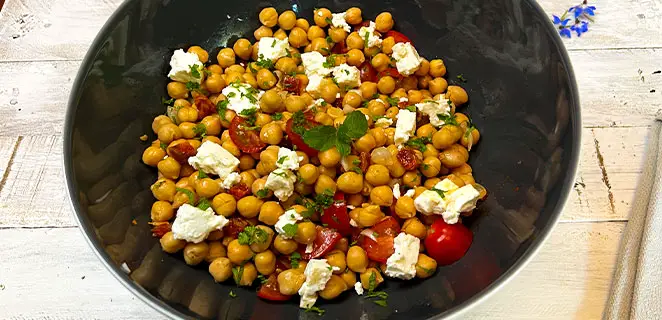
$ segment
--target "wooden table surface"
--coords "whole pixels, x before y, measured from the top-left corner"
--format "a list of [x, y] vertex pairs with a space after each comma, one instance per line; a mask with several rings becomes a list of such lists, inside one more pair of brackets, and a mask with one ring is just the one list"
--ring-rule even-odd
[[[0, 118], [4, 119], [0, 132], [0, 318], [99, 319], [129, 319], [162, 318], [159, 314], [135, 297], [110, 275], [88, 246], [77, 227], [65, 193], [61, 163], [63, 122], [67, 100], [79, 64], [94, 36], [121, 0], [7, 0], [0, 12]], [[653, 115], [662, 106], [662, 74], [653, 74], [662, 68], [662, 0], [603, 0], [598, 3], [598, 14], [590, 32], [578, 39], [565, 40], [575, 71], [581, 95], [583, 119], [583, 141], [580, 170], [569, 203], [551, 237], [528, 266], [501, 290], [468, 313], [467, 319], [598, 319], [604, 308], [617, 255], [618, 244], [630, 211], [633, 194], [641, 169], [643, 153]], [[546, 12], [560, 14], [573, 3], [563, 0], [540, 0]]]

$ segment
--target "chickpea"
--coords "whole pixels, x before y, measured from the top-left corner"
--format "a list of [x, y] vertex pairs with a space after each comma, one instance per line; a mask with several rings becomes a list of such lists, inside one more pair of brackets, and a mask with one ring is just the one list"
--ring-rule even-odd
[[[265, 26], [260, 26], [259, 28], [254, 31], [254, 36], [258, 42], [261, 38], [266, 37], [275, 37], [276, 35], [271, 28], [269, 28]], [[258, 46], [254, 45], [252, 49], [251, 56], [252, 54], [253, 56], [253, 52], [256, 52]], [[253, 58], [252, 56], [250, 57]], [[253, 59], [256, 60], [258, 59]]]
[[321, 165], [328, 167], [334, 167], [339, 163], [341, 159], [341, 155], [336, 148], [337, 147], [333, 147], [324, 151], [320, 151], [318, 155]]
[[384, 103], [380, 101], [376, 100], [370, 100], [368, 104], [368, 109], [371, 115], [375, 117], [380, 116], [384, 116], [386, 111], [386, 108]]
[[197, 194], [201, 197], [205, 198], [209, 198], [213, 197], [221, 191], [221, 187], [219, 182], [210, 178], [204, 178], [202, 179], [198, 179], [195, 183], [195, 189]]
[[281, 235], [277, 235], [274, 240], [274, 247], [279, 253], [283, 254], [288, 255], [292, 253], [298, 249], [298, 243], [295, 241], [291, 239], [287, 239], [285, 238]]
[[296, 48], [299, 48], [305, 46], [309, 43], [307, 31], [299, 27], [294, 27], [290, 32], [288, 39], [290, 45]]
[[239, 168], [240, 170], [245, 171], [251, 169], [255, 167], [255, 159], [248, 154], [242, 154], [239, 158], [240, 162], [239, 164]]
[[249, 246], [240, 244], [238, 240], [236, 239], [230, 242], [227, 247], [227, 257], [235, 264], [240, 265], [251, 259], [254, 255]]
[[365, 57], [362, 51], [357, 49], [352, 49], [347, 52], [347, 64], [358, 67], [359, 66], [365, 62]]
[[215, 196], [212, 201], [212, 207], [215, 212], [220, 215], [227, 217], [231, 216], [235, 212], [237, 204], [235, 198], [231, 195], [227, 193], [220, 193]]
[[334, 121], [327, 113], [322, 112], [318, 112], [315, 116], [314, 119], [315, 121], [320, 123], [324, 125], [331, 125], [335, 122]]
[[346, 260], [345, 253], [340, 250], [336, 249], [326, 254], [324, 258], [327, 259], [327, 263], [331, 266], [334, 267], [338, 267], [336, 268], [340, 270], [334, 270], [333, 273], [336, 274], [342, 274], [346, 268]]
[[249, 60], [251, 56], [252, 50], [252, 45], [251, 43], [248, 39], [242, 38], [236, 41], [233, 46], [233, 51], [234, 49], [235, 54], [243, 60]]
[[310, 185], [314, 184], [319, 176], [319, 171], [317, 167], [311, 164], [305, 164], [299, 168], [298, 174], [304, 184]]
[[165, 178], [172, 179], [176, 179], [179, 177], [179, 173], [181, 168], [181, 166], [173, 157], [169, 157], [165, 159], [160, 161], [157, 166], [159, 171]]
[[198, 57], [198, 58], [203, 64], [207, 62], [209, 57], [208, 53], [204, 49], [199, 46], [191, 46], [187, 51], [187, 52], [191, 53], [189, 52], [195, 53]]
[[213, 260], [210, 264], [208, 269], [210, 273], [216, 282], [220, 283], [225, 281], [232, 277], [232, 263], [228, 258], [224, 257], [220, 257]]
[[326, 8], [321, 8], [314, 11], [314, 21], [316, 25], [322, 28], [325, 28], [330, 24], [326, 21], [330, 21], [332, 18], [332, 14], [330, 10]]
[[329, 43], [327, 42], [325, 38], [316, 38], [311, 40], [311, 51], [315, 51], [319, 52], [324, 55], [324, 54], [328, 54], [330, 51]]
[[435, 148], [441, 150], [446, 149], [452, 145], [460, 139], [462, 134], [460, 128], [454, 125], [446, 124], [439, 129], [432, 137], [432, 142]]
[[353, 246], [348, 249], [347, 255], [347, 266], [351, 271], [360, 273], [365, 272], [368, 265], [368, 258], [366, 253], [364, 249], [359, 246]]
[[430, 81], [428, 85], [429, 90], [431, 94], [435, 95], [438, 94], [445, 92], [447, 89], [448, 85], [447, 81], [443, 78], [438, 77], [440, 78], [435, 78]]
[[296, 14], [292, 11], [291, 10], [287, 10], [280, 14], [278, 18], [278, 26], [284, 30], [291, 30], [295, 26], [297, 18], [296, 19]]
[[347, 9], [345, 13], [345, 20], [348, 24], [352, 25], [356, 25], [361, 23], [362, 21], [362, 13], [361, 9], [356, 7], [352, 7], [352, 8]]
[[160, 141], [164, 143], [169, 144], [173, 141], [181, 138], [181, 131], [177, 125], [171, 123], [169, 124], [165, 124], [160, 127], [158, 131], [158, 137]]
[[363, 176], [355, 172], [349, 171], [351, 172], [346, 172], [341, 175], [337, 180], [337, 188], [344, 192], [351, 194], [355, 194], [361, 192], [363, 185]]
[[459, 187], [461, 187], [465, 185], [464, 180], [462, 180], [459, 176], [454, 174], [451, 174], [445, 177], [450, 180]]
[[294, 240], [299, 243], [306, 244], [312, 243], [315, 239], [317, 235], [317, 231], [314, 223], [306, 221], [307, 222], [302, 222], [298, 224], [297, 231]]
[[378, 80], [377, 87], [380, 93], [385, 94], [392, 94], [395, 89], [395, 80], [390, 76], [384, 76]]
[[372, 98], [377, 92], [377, 84], [373, 82], [362, 82], [362, 83], [359, 88], [361, 92], [363, 99], [372, 99]]
[[452, 173], [456, 175], [467, 174], [468, 174], [472, 173], [472, 169], [470, 165], [465, 163], [465, 164], [456, 168], [453, 168]]
[[439, 173], [441, 168], [441, 164], [440, 160], [436, 157], [426, 157], [423, 161], [420, 168], [421, 169], [421, 173], [428, 178], [437, 176]]
[[[152, 129], [154, 133], [158, 133], [158, 131], [160, 127], [166, 124], [171, 124], [174, 122], [168, 116], [164, 115], [159, 115], [153, 120], [152, 125]], [[154, 144], [154, 142], [152, 146], [158, 146], [158, 143]], [[177, 99], [175, 103], [177, 103], [178, 100]], [[182, 100], [184, 99], [179, 99]]]
[[[418, 85], [419, 89], [425, 89], [429, 87], [429, 84], [432, 79], [433, 78], [428, 75], [417, 78], [418, 79]], [[429, 96], [426, 97], [425, 92], [426, 91], [422, 91], [423, 99], [429, 98]]]
[[378, 71], [383, 71], [387, 69], [390, 65], [390, 57], [383, 53], [379, 53], [373, 57], [371, 61], [371, 65]]
[[[267, 69], [260, 69], [257, 74], [257, 78], [258, 86], [262, 89], [267, 90], [273, 87], [277, 82], [277, 80], [273, 73]], [[281, 102], [282, 104], [282, 99]]]
[[474, 179], [472, 174], [463, 174], [458, 176], [463, 180], [465, 185], [471, 185], [475, 184], [475, 179]]
[[[382, 276], [378, 270], [374, 268], [369, 268], [364, 272], [360, 273], [360, 278], [362, 286], [364, 289], [373, 290], [377, 288], [384, 280]], [[374, 286], [372, 289], [370, 286], [371, 282], [370, 279], [373, 278], [374, 280]]]
[[164, 201], [157, 201], [152, 204], [151, 210], [151, 219], [155, 222], [169, 221], [174, 215], [174, 211], [172, 206], [170, 202]]
[[[333, 178], [325, 174], [320, 174], [315, 184], [315, 192], [318, 194], [322, 194], [326, 189], [331, 190], [334, 194], [336, 191], [337, 186]], [[322, 170], [323, 166], [318, 168], [318, 170]]]
[[430, 76], [437, 78], [439, 77], [443, 77], [446, 73], [446, 68], [443, 61], [440, 59], [434, 59], [429, 62], [429, 72]]
[[269, 227], [265, 225], [257, 225], [256, 227], [260, 229], [266, 233], [267, 237], [266, 241], [264, 242], [257, 242], [250, 244], [250, 250], [256, 253], [262, 252], [268, 249], [270, 246], [274, 237], [274, 231]]
[[273, 33], [273, 37], [280, 40], [286, 40], [288, 37], [286, 31], [281, 28], [280, 28], [275, 32]]
[[468, 96], [465, 90], [462, 88], [458, 86], [448, 86], [446, 96], [455, 106], [459, 106], [466, 103], [468, 100]]
[[429, 137], [431, 138], [437, 131], [432, 125], [428, 123], [419, 127], [416, 131], [416, 136], [419, 137]]
[[383, 218], [384, 218], [384, 214], [381, 210], [378, 205], [370, 205], [359, 210], [358, 214], [355, 220], [359, 226], [364, 227], [370, 227], [374, 225], [378, 222]]
[[195, 138], [198, 134], [196, 132], [196, 124], [191, 122], [183, 122], [178, 125], [182, 135], [182, 138], [189, 139]]
[[209, 252], [207, 256], [205, 257], [205, 261], [209, 262], [210, 263], [217, 259], [217, 258], [226, 257], [227, 255], [225, 247], [224, 247], [220, 241], [212, 241], [208, 243], [209, 247]]
[[186, 193], [180, 191], [175, 193], [172, 203], [174, 209], [178, 208], [182, 205], [186, 203], [188, 203], [192, 205], [194, 205], [197, 198], [197, 197], [194, 192], [192, 187], [186, 187], [182, 189], [185, 189], [191, 191], [194, 195], [193, 199], [194, 201], [192, 203], [189, 197]]
[[306, 103], [304, 99], [300, 96], [292, 95], [290, 95], [286, 97], [285, 102], [285, 107], [288, 112], [292, 112], [292, 113], [303, 110], [305, 107], [306, 109]]
[[307, 37], [309, 41], [313, 41], [314, 39], [321, 38], [325, 38], [326, 34], [324, 30], [318, 26], [312, 26], [308, 29], [307, 33]]
[[177, 112], [177, 120], [180, 122], [193, 122], [197, 121], [198, 117], [198, 111], [196, 108], [190, 107], [181, 107]]
[[279, 289], [281, 294], [286, 295], [292, 295], [297, 294], [299, 290], [305, 281], [306, 277], [303, 273], [293, 269], [289, 269], [282, 272], [277, 277]]
[[394, 38], [390, 36], [385, 38], [384, 38], [382, 42], [382, 52], [386, 54], [392, 54], [393, 52], [393, 50], [392, 49], [395, 44], [396, 43]]
[[339, 250], [344, 253], [345, 253], [348, 251], [349, 245], [347, 238], [341, 238], [336, 244], [334, 247], [334, 250]]
[[375, 22], [375, 26], [376, 30], [382, 33], [384, 33], [392, 29], [394, 24], [394, 22], [391, 13], [387, 12], [382, 12], [376, 17]]
[[381, 206], [391, 206], [393, 199], [393, 193], [392, 189], [388, 186], [379, 186], [373, 188], [370, 193], [370, 199], [372, 203]]
[[260, 131], [260, 140], [266, 144], [277, 145], [280, 143], [283, 138], [283, 132], [278, 123], [272, 122], [262, 127]]
[[203, 261], [209, 253], [209, 245], [205, 242], [201, 242], [199, 243], [188, 243], [184, 249], [183, 254], [185, 261], [188, 265], [196, 265]]
[[278, 14], [275, 8], [271, 7], [269, 7], [261, 10], [259, 14], [259, 19], [262, 25], [263, 25], [270, 28], [275, 26], [278, 22], [278, 18], [279, 18]]
[[169, 253], [175, 253], [181, 250], [185, 247], [187, 243], [183, 240], [179, 240], [174, 238], [174, 234], [170, 231], [165, 234], [164, 235], [160, 240], [160, 243], [163, 251]]
[[413, 188], [419, 186], [422, 184], [422, 180], [419, 172], [417, 171], [408, 171], [407, 173], [406, 171], [402, 178], [403, 182], [404, 185]]
[[379, 186], [386, 185], [390, 180], [389, 170], [386, 166], [379, 164], [374, 164], [369, 166], [366, 172], [365, 177], [366, 181], [374, 186]]
[[240, 215], [247, 218], [254, 218], [259, 214], [260, 208], [263, 205], [264, 201], [259, 199], [254, 196], [247, 196], [242, 198], [237, 201], [237, 209]]
[[259, 215], [258, 220], [266, 224], [271, 226], [275, 225], [279, 218], [284, 212], [284, 210], [278, 202], [272, 201], [267, 201], [261, 206]]
[[352, 32], [347, 36], [346, 40], [347, 48], [350, 50], [348, 51], [355, 50], [361, 53], [361, 57], [364, 57], [363, 48], [364, 50], [364, 39], [357, 33], [359, 32]]
[[305, 31], [307, 31], [310, 27], [309, 21], [304, 18], [300, 18], [296, 20], [295, 28], [296, 27], [303, 29]]
[[348, 289], [348, 285], [345, 282], [340, 276], [336, 275], [332, 275], [325, 285], [324, 289], [319, 292], [319, 296], [326, 300], [330, 300], [335, 298], [339, 296], [340, 294]]
[[422, 240], [427, 236], [427, 230], [424, 224], [416, 217], [411, 218], [407, 219], [404, 223], [402, 227], [402, 231], [408, 234], [416, 237]]
[[235, 283], [239, 286], [251, 286], [253, 282], [257, 277], [257, 270], [254, 264], [250, 262], [246, 262], [242, 267], [243, 272], [241, 272], [236, 276], [234, 277]]
[[416, 209], [414, 205], [414, 200], [410, 197], [401, 196], [396, 202], [395, 211], [396, 215], [403, 219], [413, 218], [416, 214]]
[[269, 275], [275, 272], [276, 266], [276, 256], [272, 251], [268, 250], [267, 251], [261, 252], [256, 255], [254, 259], [256, 270], [261, 274], [265, 275]]
[[[235, 56], [235, 52], [230, 48], [223, 48], [225, 49], [221, 49], [217, 55], [218, 64], [223, 68], [226, 68], [231, 66], [235, 64], [236, 60]], [[226, 72], [227, 74], [227, 69]]]
[[433, 275], [437, 268], [437, 261], [432, 258], [424, 254], [419, 253], [418, 258], [416, 265], [416, 276], [419, 278], [427, 278]]
[[172, 180], [161, 178], [150, 187], [152, 193], [157, 200], [168, 201], [172, 202], [176, 192], [176, 188], [174, 183]]
[[167, 88], [168, 95], [172, 98], [179, 99], [187, 98], [189, 96], [188, 91], [185, 84], [180, 82], [173, 82], [175, 81], [168, 83]]
[[152, 166], [157, 166], [160, 161], [165, 157], [166, 153], [162, 148], [154, 146], [150, 146], [144, 151], [142, 157], [142, 161], [146, 164]]
[[467, 162], [469, 157], [468, 152], [463, 146], [456, 144], [447, 149], [440, 152], [439, 157], [439, 161], [440, 159], [442, 165], [448, 168], [455, 168], [460, 166]]

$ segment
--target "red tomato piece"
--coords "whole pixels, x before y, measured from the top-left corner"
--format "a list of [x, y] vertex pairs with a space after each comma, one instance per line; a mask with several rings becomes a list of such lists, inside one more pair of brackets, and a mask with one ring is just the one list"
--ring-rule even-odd
[[224, 234], [231, 237], [236, 238], [238, 234], [242, 232], [243, 231], [245, 227], [249, 226], [250, 224], [247, 220], [241, 217], [234, 217], [229, 219], [229, 221], [227, 225], [224, 229]]
[[246, 119], [240, 116], [235, 116], [230, 125], [229, 132], [231, 140], [233, 141], [242, 152], [249, 153], [253, 153], [260, 152], [267, 145], [261, 141], [259, 135], [259, 131], [249, 127]]
[[283, 89], [287, 91], [298, 95], [301, 91], [301, 82], [299, 78], [288, 75], [284, 77], [283, 82]]
[[250, 194], [251, 193], [250, 189], [245, 183], [241, 182], [239, 182], [232, 186], [228, 191], [236, 200], [238, 200]]
[[195, 156], [197, 152], [195, 148], [187, 141], [182, 142], [177, 144], [173, 146], [168, 148], [167, 152], [169, 156], [173, 157], [175, 160], [181, 164], [188, 164], [188, 157]]
[[448, 224], [442, 219], [438, 219], [431, 225], [429, 233], [424, 242], [426, 250], [429, 256], [435, 259], [441, 265], [449, 265], [459, 260], [465, 255], [472, 243], [473, 239], [473, 234], [469, 229], [460, 223], [452, 224]]
[[262, 284], [257, 294], [260, 298], [271, 301], [285, 301], [289, 300], [292, 296], [284, 295], [280, 293], [276, 274], [271, 274], [268, 279], [266, 283]]
[[210, 99], [203, 95], [200, 95], [196, 97], [195, 96], [194, 103], [197, 108], [198, 112], [198, 121], [202, 120], [204, 117], [208, 116], [217, 112], [216, 107], [211, 101]]
[[417, 159], [415, 151], [410, 148], [402, 148], [402, 149], [398, 151], [396, 157], [406, 170], [413, 170], [417, 168], [419, 164], [418, 157]]
[[[309, 146], [304, 142], [303, 137], [294, 131], [294, 119], [289, 119], [286, 124], [286, 132], [290, 140], [297, 148], [311, 157], [318, 155], [318, 150], [315, 149]], [[304, 129], [310, 129], [320, 125], [319, 123], [313, 120], [313, 115], [310, 111], [309, 113], [304, 113], [305, 123], [298, 125], [302, 125]]]
[[371, 82], [377, 82], [377, 72], [375, 68], [373, 67], [369, 61], [365, 62], [359, 66], [360, 74], [360, 78], [362, 82], [370, 81]]
[[363, 171], [361, 172], [366, 172], [370, 164], [370, 154], [366, 152], [361, 152], [359, 155], [360, 165], [360, 169]]
[[167, 233], [171, 231], [171, 224], [168, 222], [150, 222], [151, 226], [152, 224], [152, 229], [151, 229], [153, 237], [161, 238]]
[[351, 234], [352, 230], [346, 204], [344, 200], [344, 193], [338, 191], [334, 196], [334, 201], [329, 208], [325, 209], [325, 210], [321, 217], [321, 222], [329, 227], [337, 230], [341, 235], [346, 236]]
[[407, 43], [407, 42], [411, 43], [411, 40], [406, 36], [398, 31], [390, 30], [385, 33], [383, 37], [385, 38], [389, 37], [393, 37], [395, 41], [395, 43]]
[[386, 76], [390, 76], [397, 80], [403, 78], [403, 76], [398, 72], [396, 68], [391, 68], [393, 67], [389, 68], [388, 68], [378, 73], [377, 78], [385, 77]]
[[362, 236], [361, 246], [366, 252], [369, 259], [381, 263], [386, 263], [388, 258], [394, 253], [394, 237], [389, 235], [383, 235], [379, 236], [374, 240], [368, 237]]
[[346, 47], [346, 43], [344, 40], [335, 44], [331, 50], [331, 53], [336, 54], [344, 54], [348, 52], [347, 45]]
[[317, 227], [317, 235], [313, 243], [313, 250], [309, 253], [305, 253], [305, 246], [300, 246], [299, 251], [303, 259], [308, 260], [318, 258], [325, 255], [333, 249], [337, 243], [342, 237], [342, 235], [336, 231], [329, 228]]
[[385, 235], [394, 237], [398, 235], [401, 230], [400, 226], [398, 222], [395, 218], [391, 216], [387, 216], [380, 221], [371, 228], [373, 231], [377, 233], [380, 237]]

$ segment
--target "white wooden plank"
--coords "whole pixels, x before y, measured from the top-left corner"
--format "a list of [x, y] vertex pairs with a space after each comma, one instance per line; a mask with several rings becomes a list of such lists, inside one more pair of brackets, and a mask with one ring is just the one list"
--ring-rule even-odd
[[[4, 290], [0, 290], [0, 318], [99, 319], [163, 319], [160, 315], [136, 298], [108, 273], [85, 242], [77, 228], [59, 228], [55, 229], [0, 229], [0, 236], [3, 240], [3, 257], [0, 261], [0, 284], [4, 285]], [[616, 255], [619, 240], [624, 223], [586, 223], [560, 224], [553, 233], [549, 241], [527, 267], [500, 291], [465, 316], [470, 319], [530, 319], [533, 315], [537, 319], [597, 319], [602, 311]], [[35, 272], [35, 267], [47, 272]]]
[[[53, 0], [49, 1], [37, 0], [7, 1], [0, 15], [0, 61], [69, 60], [78, 60], [82, 58], [94, 37], [110, 15], [122, 0], [87, 1], [83, 0]], [[662, 47], [662, 19], [659, 13], [662, 6], [661, 0], [635, 1], [603, 0], [596, 4], [598, 8], [596, 22], [591, 25], [591, 31], [580, 38], [565, 40], [565, 44], [569, 49], [655, 47]], [[550, 0], [543, 0], [539, 2], [548, 14], [562, 14], [573, 2]]]

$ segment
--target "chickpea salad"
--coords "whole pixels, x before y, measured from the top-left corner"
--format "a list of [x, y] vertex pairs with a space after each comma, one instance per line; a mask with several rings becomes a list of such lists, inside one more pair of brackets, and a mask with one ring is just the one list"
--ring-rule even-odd
[[440, 59], [428, 60], [420, 56], [409, 37], [393, 29], [394, 21], [390, 12], [382, 12], [372, 21], [363, 19], [361, 9], [354, 7], [335, 14], [325, 8], [315, 9], [310, 22], [289, 11], [279, 13], [271, 6], [258, 13], [261, 24], [250, 39], [239, 39], [229, 48], [220, 49], [215, 60], [199, 45], [177, 50], [171, 55], [166, 113], [153, 119], [152, 128], [157, 137], [143, 153], [143, 163], [158, 168], [158, 179], [150, 188], [156, 200], [151, 207], [152, 231], [166, 253], [182, 253], [188, 265], [205, 264], [215, 281], [256, 287], [259, 298], [272, 301], [287, 301], [298, 295], [300, 308], [323, 313], [315, 304], [319, 297], [329, 301], [350, 290], [386, 307], [389, 294], [378, 290], [385, 278], [410, 279], [431, 277], [439, 266], [450, 265], [463, 257], [473, 241], [473, 234], [462, 222], [462, 218], [470, 215], [478, 202], [487, 196], [487, 190], [475, 181], [468, 160], [470, 151], [480, 140], [480, 133], [467, 116], [456, 109], [469, 102], [467, 93], [461, 86], [448, 84], [444, 62]]

